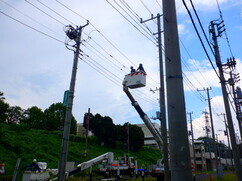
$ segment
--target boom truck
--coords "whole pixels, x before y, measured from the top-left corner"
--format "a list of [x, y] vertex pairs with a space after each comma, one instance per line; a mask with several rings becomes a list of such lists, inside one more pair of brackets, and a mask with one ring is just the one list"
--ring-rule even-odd
[[[108, 152], [104, 154], [90, 160], [77, 165], [77, 167], [72, 170], [66, 172], [66, 178], [89, 168], [91, 169], [94, 165], [104, 160], [106, 160], [106, 162], [110, 164], [113, 163], [114, 159], [114, 155], [113, 152]], [[41, 166], [41, 171], [39, 172], [25, 171], [23, 175], [23, 181], [44, 181], [53, 180], [57, 180], [57, 178], [50, 179], [50, 175], [57, 175], [58, 173], [58, 169], [46, 169], [47, 167], [47, 163], [45, 163], [44, 166]], [[40, 162], [37, 163], [40, 164]], [[90, 176], [91, 178], [91, 175]]]
[[[158, 131], [153, 125], [151, 121], [147, 115], [144, 112], [138, 103], [134, 98], [129, 90], [129, 88], [132, 89], [134, 89], [147, 86], [146, 85], [146, 75], [145, 71], [136, 71], [138, 72], [133, 72], [129, 74], [125, 75], [125, 77], [123, 83], [123, 90], [126, 94], [130, 100], [132, 105], [136, 110], [141, 118], [144, 122], [147, 127], [153, 136], [157, 143], [162, 154], [163, 144], [162, 137], [160, 133]], [[157, 168], [153, 168], [151, 171], [151, 174], [156, 177], [157, 177], [157, 180], [163, 180], [164, 176], [164, 166], [163, 164], [159, 164]]]

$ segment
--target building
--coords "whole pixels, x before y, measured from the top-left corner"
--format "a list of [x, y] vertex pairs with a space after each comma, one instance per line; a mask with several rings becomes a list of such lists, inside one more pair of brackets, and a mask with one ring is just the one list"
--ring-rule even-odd
[[[141, 128], [144, 134], [144, 145], [149, 146], [151, 146], [155, 148], [159, 148], [157, 143], [152, 134], [149, 130], [145, 124], [135, 124]], [[160, 134], [161, 134], [160, 126], [156, 123], [152, 123], [153, 125]]]
[[[207, 164], [206, 155], [207, 157], [205, 150], [204, 141], [202, 140], [194, 140], [194, 146], [195, 158], [196, 166], [197, 170], [207, 170]], [[192, 154], [192, 158], [193, 156], [193, 151], [191, 152]], [[194, 161], [193, 162], [195, 165]]]
[[[77, 135], [80, 136], [85, 136], [86, 134], [86, 130], [83, 125], [83, 123], [77, 123]], [[88, 131], [88, 136], [92, 136], [94, 134], [90, 131]]]

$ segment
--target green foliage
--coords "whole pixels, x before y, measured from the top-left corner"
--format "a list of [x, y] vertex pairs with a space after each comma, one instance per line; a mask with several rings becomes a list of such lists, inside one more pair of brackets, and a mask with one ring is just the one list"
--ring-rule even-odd
[[[34, 158], [39, 161], [48, 162], [48, 168], [57, 168], [58, 163], [60, 155], [62, 132], [60, 131], [47, 131], [34, 129], [30, 129], [26, 124], [21, 125], [13, 124], [9, 125], [0, 123], [0, 159], [5, 161], [6, 176], [8, 177], [12, 175], [18, 158], [21, 158], [21, 162], [17, 180], [21, 180], [22, 175], [25, 168]], [[87, 160], [89, 160], [107, 152], [114, 152], [115, 158], [125, 155], [125, 150], [121, 149], [117, 149], [112, 147], [107, 147], [101, 146], [98, 142], [96, 137], [89, 137], [88, 140], [87, 156]], [[68, 153], [68, 161], [75, 161], [76, 164], [83, 163], [83, 156], [85, 145], [85, 138], [74, 135], [71, 135], [69, 144]], [[139, 167], [142, 164], [148, 165], [155, 164], [157, 160], [161, 158], [160, 151], [149, 147], [144, 147], [138, 152], [130, 152], [130, 155], [135, 157], [138, 161]]]
[[12, 124], [21, 123], [24, 118], [24, 111], [21, 107], [17, 106], [12, 106], [8, 108], [6, 122], [8, 124]]
[[89, 129], [93, 132], [96, 137], [98, 137], [99, 141], [105, 145], [108, 146], [115, 146], [116, 140], [115, 124], [113, 122], [111, 118], [107, 116], [103, 117], [99, 114], [97, 114], [91, 118], [90, 121]]
[[134, 151], [138, 151], [139, 150], [143, 147], [144, 143], [144, 134], [141, 128], [136, 125], [129, 125], [129, 138], [130, 150]]
[[[44, 118], [45, 120], [43, 125], [43, 129], [52, 131], [57, 130], [63, 130], [64, 128], [64, 124], [66, 111], [66, 107], [61, 103], [54, 103], [56, 104], [52, 104], [49, 108], [44, 111]], [[73, 116], [72, 115], [71, 124], [71, 130], [70, 130], [72, 134], [76, 134], [77, 122]]]
[[7, 112], [10, 106], [8, 106], [10, 105], [6, 103], [2, 100], [4, 99], [0, 99], [0, 123], [4, 123], [6, 120], [7, 116]]
[[38, 129], [42, 128], [43, 130], [43, 125], [45, 117], [45, 116], [42, 110], [36, 106], [34, 106], [26, 110], [25, 114], [27, 115], [25, 119], [21, 122], [28, 124], [31, 128], [40, 128]]

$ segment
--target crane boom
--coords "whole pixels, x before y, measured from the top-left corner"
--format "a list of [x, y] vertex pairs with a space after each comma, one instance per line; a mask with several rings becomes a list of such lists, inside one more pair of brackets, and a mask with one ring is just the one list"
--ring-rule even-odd
[[108, 163], [111, 164], [113, 162], [114, 158], [113, 152], [108, 152], [104, 154], [90, 160], [77, 165], [77, 168], [74, 169], [68, 172], [68, 176], [74, 175], [75, 174], [86, 169], [91, 167], [101, 161], [107, 159]]
[[126, 94], [130, 100], [132, 105], [136, 110], [147, 127], [155, 139], [158, 145], [161, 152], [164, 153], [162, 152], [163, 144], [162, 138], [161, 136], [157, 129], [156, 129], [152, 123], [149, 118], [144, 112], [138, 103], [134, 98], [128, 89], [128, 88], [124, 83], [123, 86], [123, 90]]

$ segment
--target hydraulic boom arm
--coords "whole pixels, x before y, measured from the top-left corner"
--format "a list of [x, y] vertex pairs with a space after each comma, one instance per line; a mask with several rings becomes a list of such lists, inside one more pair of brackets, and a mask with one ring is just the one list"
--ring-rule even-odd
[[149, 118], [143, 111], [139, 104], [138, 103], [134, 98], [129, 91], [127, 86], [124, 85], [123, 88], [124, 91], [127, 95], [130, 100], [132, 105], [136, 110], [147, 127], [155, 139], [158, 145], [161, 152], [162, 152], [163, 142], [161, 136], [157, 130], [155, 128]]

